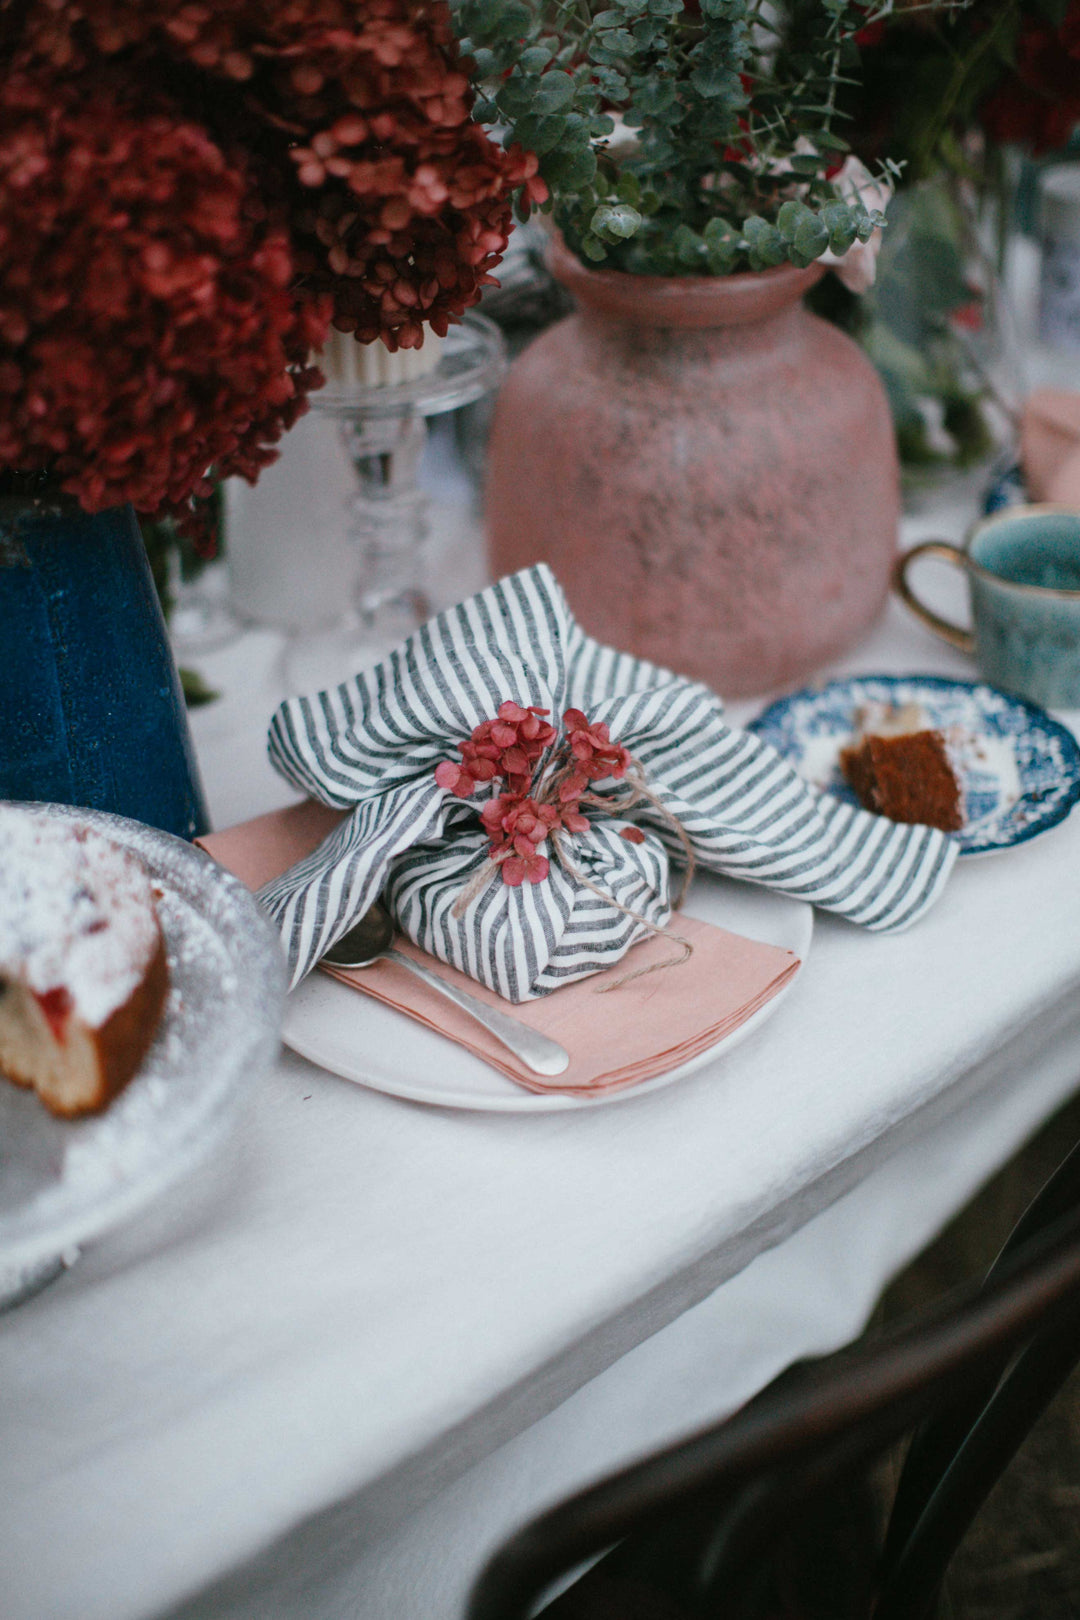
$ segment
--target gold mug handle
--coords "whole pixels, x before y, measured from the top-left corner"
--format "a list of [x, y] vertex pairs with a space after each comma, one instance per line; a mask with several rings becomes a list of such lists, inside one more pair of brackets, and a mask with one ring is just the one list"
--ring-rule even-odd
[[917, 545], [899, 557], [894, 565], [893, 584], [897, 593], [904, 602], [929, 629], [965, 653], [974, 654], [975, 640], [972, 632], [954, 624], [929, 609], [916, 596], [906, 577], [910, 567], [918, 558], [931, 556], [962, 568], [966, 567], [966, 554], [957, 547], [946, 542], [928, 541]]

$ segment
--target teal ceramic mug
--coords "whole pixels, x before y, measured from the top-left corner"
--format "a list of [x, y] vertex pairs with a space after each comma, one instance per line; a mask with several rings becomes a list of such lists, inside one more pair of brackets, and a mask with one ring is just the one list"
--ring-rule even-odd
[[[1080, 708], [1080, 510], [1047, 505], [1015, 506], [976, 525], [962, 549], [939, 541], [921, 543], [898, 559], [893, 582], [899, 595], [930, 629], [958, 648], [973, 655], [987, 681], [1051, 708]], [[931, 556], [964, 569], [968, 579], [973, 627], [970, 631], [945, 620], [917, 598], [908, 579], [915, 561]]]

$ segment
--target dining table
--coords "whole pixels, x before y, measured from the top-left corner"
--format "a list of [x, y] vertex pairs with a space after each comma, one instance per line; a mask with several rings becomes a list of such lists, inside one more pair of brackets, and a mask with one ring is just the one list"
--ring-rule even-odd
[[[485, 1556], [527, 1516], [632, 1458], [732, 1411], [793, 1360], [844, 1344], [863, 1328], [883, 1287], [1079, 1085], [1080, 1068], [1080, 816], [1013, 848], [960, 860], [934, 910], [906, 932], [874, 935], [819, 913], [803, 969], [780, 1007], [746, 1039], [667, 1088], [567, 1112], [504, 1113], [423, 1105], [338, 1077], [285, 1049], [249, 1091], [236, 1129], [210, 1160], [139, 1215], [90, 1245], [52, 1285], [0, 1318], [0, 1616], [22, 1620], [455, 1620]], [[265, 759], [266, 722], [283, 692], [283, 634], [257, 626], [201, 661], [200, 673], [222, 696], [191, 714], [213, 824], [223, 828], [296, 799]], [[973, 679], [971, 660], [936, 641], [893, 600], [861, 644], [819, 675], [928, 672]], [[973, 516], [977, 485], [969, 478], [921, 502], [904, 518], [904, 545], [935, 534], [956, 540]], [[456, 549], [442, 560], [437, 597], [450, 602], [473, 588], [484, 564]], [[729, 719], [744, 724], [773, 694], [728, 705]]]

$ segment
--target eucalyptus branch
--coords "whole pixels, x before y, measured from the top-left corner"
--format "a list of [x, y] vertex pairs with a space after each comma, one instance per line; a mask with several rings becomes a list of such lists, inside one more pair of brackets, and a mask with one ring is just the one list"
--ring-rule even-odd
[[[526, 0], [451, 0], [456, 19], [488, 89], [481, 116], [505, 125], [508, 137], [537, 152], [557, 227], [581, 258], [644, 274], [722, 273], [783, 263], [808, 264], [829, 248], [840, 254], [874, 228], [865, 207], [847, 201], [825, 177], [826, 155], [844, 147], [833, 128], [843, 115], [837, 100], [848, 81], [841, 47], [849, 24], [859, 13], [853, 0], [816, 0], [816, 26], [790, 83], [781, 83], [772, 66], [783, 41], [783, 13], [771, 14], [765, 0], [702, 0], [691, 18], [679, 0], [554, 0], [540, 8]], [[636, 134], [633, 150], [616, 156], [606, 149], [603, 120], [608, 113], [622, 113]]]
[[825, 132], [831, 132], [832, 120], [835, 114], [841, 49], [839, 41], [834, 49], [830, 71], [824, 128]]

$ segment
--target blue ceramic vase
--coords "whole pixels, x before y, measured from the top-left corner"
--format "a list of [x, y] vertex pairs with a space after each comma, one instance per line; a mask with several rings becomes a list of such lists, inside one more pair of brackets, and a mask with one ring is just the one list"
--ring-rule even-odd
[[130, 506], [90, 515], [66, 500], [7, 498], [0, 500], [0, 799], [52, 801], [114, 812], [189, 839], [209, 828], [179, 679], [137, 521]]

